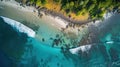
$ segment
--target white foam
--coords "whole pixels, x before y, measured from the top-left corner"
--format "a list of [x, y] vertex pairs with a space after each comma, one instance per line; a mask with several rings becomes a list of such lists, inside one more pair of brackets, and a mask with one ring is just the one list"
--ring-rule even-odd
[[0, 16], [2, 19], [3, 17], [3, 19], [6, 23], [10, 25], [18, 31], [24, 33], [25, 33], [30, 37], [35, 37], [35, 32], [33, 30], [26, 26], [17, 21], [10, 19], [6, 17]]
[[115, 42], [113, 41], [108, 41], [105, 43], [109, 44], [113, 44]]
[[73, 54], [77, 54], [80, 49], [83, 53], [84, 52], [88, 51], [91, 47], [91, 45], [83, 45], [85, 46], [81, 46], [76, 48], [70, 49], [70, 52]]
[[109, 13], [105, 13], [103, 17], [105, 18], [103, 19], [107, 19], [111, 17], [114, 13], [112, 12], [107, 12]]

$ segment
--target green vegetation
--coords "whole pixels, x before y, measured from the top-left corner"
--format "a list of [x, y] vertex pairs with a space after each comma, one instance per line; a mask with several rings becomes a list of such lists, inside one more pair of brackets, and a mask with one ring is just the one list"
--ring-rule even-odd
[[106, 13], [107, 10], [112, 10], [118, 8], [120, 6], [120, 2], [117, 0], [62, 0], [61, 4], [62, 4], [61, 8], [65, 10], [69, 10], [73, 12], [77, 15], [81, 14], [84, 15], [84, 13], [89, 12], [89, 14], [92, 19], [101, 18], [102, 18], [104, 13]]
[[32, 3], [34, 3], [41, 6], [42, 5], [46, 4], [47, 2], [47, 0], [27, 0], [30, 1]]
[[[51, 2], [60, 3], [61, 4], [60, 7], [61, 5], [61, 10], [64, 10], [66, 13], [67, 14], [71, 12], [76, 14], [76, 16], [79, 15], [84, 15], [85, 13], [89, 13], [89, 15], [91, 19], [95, 19], [102, 18], [104, 13], [106, 13], [109, 9], [111, 11], [120, 7], [120, 4], [119, 0], [51, 0]], [[49, 0], [27, 0], [30, 1], [32, 3], [34, 3], [40, 6], [42, 5], [42, 6], [50, 2], [46, 2]]]

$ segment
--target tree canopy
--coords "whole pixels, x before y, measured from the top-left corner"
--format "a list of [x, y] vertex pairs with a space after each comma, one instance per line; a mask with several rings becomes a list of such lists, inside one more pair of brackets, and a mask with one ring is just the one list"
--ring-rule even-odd
[[[76, 14], [77, 15], [84, 15], [84, 13], [89, 13], [90, 17], [93, 19], [98, 18], [102, 18], [103, 14], [107, 12], [107, 10], [111, 10], [111, 11], [115, 9], [120, 8], [120, 1], [118, 0], [54, 0], [51, 2], [60, 3], [61, 5], [61, 9], [65, 11], [66, 11], [66, 13], [72, 12]], [[47, 3], [47, 0], [27, 0], [33, 3], [36, 3], [38, 5], [43, 5]]]

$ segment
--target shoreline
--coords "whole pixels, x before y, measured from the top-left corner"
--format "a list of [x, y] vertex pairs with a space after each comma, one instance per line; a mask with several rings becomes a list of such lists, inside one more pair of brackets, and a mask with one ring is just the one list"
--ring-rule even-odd
[[[19, 10], [32, 13], [39, 17], [41, 20], [46, 21], [47, 18], [49, 20], [53, 22], [49, 23], [53, 25], [51, 26], [54, 26], [58, 28], [59, 30], [63, 30], [67, 28], [68, 26], [71, 27], [71, 24], [73, 28], [75, 25], [79, 25], [77, 26], [81, 27], [81, 25], [85, 25], [85, 26], [89, 23], [91, 22], [77, 22], [73, 20], [71, 20], [68, 18], [62, 15], [62, 14], [47, 10], [46, 8], [38, 9], [36, 7], [32, 6], [27, 6], [26, 4], [24, 5], [20, 5], [21, 3], [15, 1], [15, 0], [12, 0], [8, 1], [2, 1], [4, 4], [9, 5]], [[41, 17], [38, 15], [40, 14], [44, 15]]]
[[[20, 5], [20, 3], [15, 1], [16, 0], [12, 0], [8, 1], [0, 1], [3, 3], [7, 5], [9, 5], [21, 11], [29, 12], [34, 14], [40, 18], [41, 20], [46, 21], [46, 19], [51, 20], [55, 19], [52, 23], [54, 26], [58, 28], [58, 29], [62, 28], [66, 28], [66, 26], [68, 23], [66, 20], [62, 19], [58, 16], [59, 17], [55, 17], [52, 15], [46, 15], [44, 11], [42, 11], [43, 17], [41, 19], [39, 16], [38, 9], [37, 9], [33, 6], [29, 6], [23, 5], [25, 6]], [[2, 8], [2, 7], [1, 6], [1, 8]], [[56, 22], [57, 22], [57, 23], [56, 24]], [[67, 23], [64, 23], [65, 22]], [[59, 28], [59, 27], [60, 27], [60, 28]]]
[[[13, 0], [11, 0], [10, 2], [9, 1], [6, 2], [11, 3], [11, 5], [16, 4], [16, 6], [11, 6], [19, 10], [23, 11], [23, 12], [26, 12], [24, 13], [25, 15], [26, 13], [31, 13], [30, 17], [29, 15], [27, 15], [25, 17], [27, 17], [29, 19], [30, 22], [28, 22], [28, 23], [32, 23], [38, 25], [40, 21], [39, 20], [42, 20], [47, 22], [44, 22], [44, 26], [43, 25], [41, 25], [42, 28], [40, 30], [39, 32], [36, 32], [39, 33], [41, 35], [39, 36], [40, 37], [40, 40], [45, 39], [46, 43], [48, 43], [48, 41], [47, 40], [49, 40], [49, 38], [48, 37], [50, 37], [50, 38], [53, 37], [54, 38], [56, 36], [56, 34], [60, 34], [60, 36], [62, 36], [62, 38], [60, 40], [63, 40], [66, 41], [65, 44], [63, 43], [63, 44], [55, 44], [54, 47], [62, 47], [62, 46], [67, 46], [65, 45], [66, 44], [69, 45], [70, 44], [70, 46], [69, 46], [70, 48], [75, 48], [75, 47], [82, 46], [82, 45], [90, 44], [91, 43], [91, 41], [89, 42], [89, 39], [88, 42], [87, 41], [86, 39], [89, 37], [88, 35], [91, 34], [89, 32], [95, 33], [96, 31], [94, 31], [94, 28], [91, 28], [93, 24], [93, 26], [97, 26], [97, 27], [100, 27], [98, 25], [101, 24], [102, 20], [98, 20], [93, 22], [93, 21], [89, 22], [83, 25], [83, 24], [82, 25], [80, 24], [80, 26], [78, 25], [78, 27], [75, 24], [70, 24], [71, 22], [68, 22], [65, 19], [63, 19], [61, 17], [59, 17], [59, 15], [58, 16], [54, 16], [58, 14], [52, 15], [48, 13], [48, 15], [45, 15], [45, 12], [44, 11], [41, 12], [44, 14], [42, 18], [38, 17], [37, 9], [34, 7], [33, 6], [25, 6], [24, 8], [23, 6], [20, 6], [20, 3], [16, 2], [13, 1]], [[49, 29], [50, 27], [48, 28], [49, 30], [46, 29], [46, 31], [44, 31], [44, 28], [46, 27], [46, 25], [52, 25], [53, 27], [52, 28], [56, 28], [56, 29]], [[60, 42], [59, 39], [57, 39], [55, 38], [55, 39], [53, 39], [53, 42], [56, 43], [58, 42], [59, 43]], [[59, 31], [61, 31], [62, 30], [62, 34], [57, 32], [57, 33], [54, 33], [55, 31], [54, 30], [56, 30], [58, 28]], [[36, 22], [36, 20], [39, 21], [37, 23], [33, 23], [33, 21], [35, 21]], [[48, 35], [49, 33], [54, 32], [47, 37], [46, 35]], [[71, 39], [76, 41], [75, 42], [71, 42]], [[34, 20], [32, 20], [32, 22], [30, 20], [32, 19], [34, 19]], [[43, 33], [46, 33], [46, 35], [44, 35]], [[22, 8], [18, 8], [18, 6]], [[32, 9], [28, 9], [28, 7]], [[51, 47], [51, 43], [49, 42]], [[6, 3], [8, 6], [9, 4]], [[72, 26], [69, 26], [69, 24]], [[54, 36], [51, 36], [51, 35], [54, 35]], [[54, 41], [57, 41], [57, 42], [54, 42]], [[13, 1], [13, 3], [11, 3]], [[26, 25], [28, 25], [27, 23]], [[49, 31], [49, 30], [51, 30], [51, 31]], [[65, 34], [64, 36], [63, 34]], [[68, 26], [67, 23], [68, 23]], [[34, 26], [34, 25], [31, 25]], [[36, 18], [38, 18], [36, 19]], [[67, 22], [65, 23], [65, 22]], [[40, 23], [40, 24], [42, 24]], [[63, 30], [63, 29], [65, 29]], [[78, 29], [80, 29], [78, 30]], [[89, 30], [91, 30], [89, 31]], [[48, 31], [46, 32], [46, 31]], [[48, 32], [50, 32], [48, 33]], [[78, 36], [80, 36], [78, 37]], [[93, 36], [93, 37], [95, 37]], [[17, 3], [17, 4], [16, 3]], [[17, 7], [16, 6], [17, 6]], [[54, 13], [53, 13], [54, 14]], [[34, 14], [34, 15], [33, 14]], [[20, 17], [19, 17], [20, 18]], [[11, 18], [12, 19], [12, 18]], [[29, 27], [29, 26], [28, 26]], [[89, 28], [90, 28], [90, 29]], [[93, 30], [92, 29], [93, 29]], [[48, 34], [47, 34], [48, 33]], [[87, 35], [87, 36], [86, 36]], [[42, 37], [41, 37], [42, 36]], [[91, 39], [91, 38], [90, 38]], [[83, 41], [82, 41], [83, 40]], [[81, 42], [82, 41], [82, 42]], [[94, 41], [93, 41], [94, 42]], [[77, 44], [77, 45], [76, 45]]]
[[[50, 10], [44, 7], [36, 6], [35, 5], [31, 5], [31, 4], [25, 3], [24, 5], [22, 2], [17, 2], [23, 4], [21, 6], [25, 6], [25, 7], [32, 7], [35, 8], [36, 11], [37, 11], [38, 14], [37, 14], [39, 17], [42, 18], [42, 16], [50, 17], [49, 18], [54, 19], [54, 21], [56, 21], [59, 24], [63, 26], [63, 28], [67, 28], [69, 26], [73, 25], [72, 27], [77, 26], [81, 27], [83, 25], [87, 26], [88, 24], [91, 24], [91, 23], [96, 23], [96, 22], [100, 21], [100, 22], [110, 17], [110, 16], [112, 16], [112, 15], [110, 15], [111, 13], [115, 13], [115, 10], [114, 11], [111, 11], [109, 12], [109, 11], [103, 15], [103, 19], [100, 19], [98, 18], [98, 19], [95, 19], [93, 20], [89, 18], [86, 20], [83, 21], [82, 20], [75, 20], [70, 18], [70, 17], [67, 17], [62, 14], [58, 12], [55, 12], [55, 11]], [[109, 17], [106, 15], [109, 14]], [[116, 11], [117, 12], [117, 11]], [[105, 17], [106, 16], [106, 17]], [[107, 17], [107, 18], [106, 17]]]
[[81, 24], [85, 24], [91, 21], [87, 20], [85, 21], [75, 20], [74, 20], [68, 17], [66, 17], [62, 14], [54, 11], [49, 10], [46, 8], [38, 8], [36, 7], [37, 10], [41, 12], [43, 12], [47, 15], [50, 15], [54, 17], [59, 17], [63, 20], [68, 21], [66, 22], [71, 23], [78, 24], [76, 23]]
[[[20, 2], [17, 3], [21, 4], [22, 7], [32, 7], [36, 10], [33, 10], [33, 12], [36, 12], [39, 18], [40, 17], [42, 20], [42, 16], [46, 16], [50, 18], [55, 19], [56, 22], [61, 25], [64, 27], [62, 28], [65, 28], [70, 25], [73, 24], [73, 25], [77, 25], [81, 26], [82, 25], [86, 25], [86, 24], [91, 22], [94, 21], [89, 19], [87, 20], [82, 21], [84, 20], [76, 20], [72, 19], [69, 17], [67, 17], [62, 14], [58, 12], [53, 11], [43, 7], [38, 7], [40, 6], [37, 7], [29, 4], [29, 5], [26, 3], [24, 4]], [[58, 22], [59, 22], [60, 23], [58, 23]]]
[[[46, 18], [50, 20], [54, 20], [55, 23], [52, 23], [52, 25], [58, 27], [59, 31], [61, 28], [63, 29], [67, 28], [69, 25], [71, 28], [71, 24], [73, 28], [75, 26], [81, 27], [83, 25], [87, 26], [88, 24], [95, 23], [99, 21], [102, 21], [100, 20], [91, 20], [89, 19], [85, 21], [77, 21], [64, 16], [60, 13], [49, 10], [46, 8], [41, 8], [29, 5], [31, 6], [26, 5], [28, 4], [23, 4], [18, 2], [14, 0], [9, 0], [11, 1], [4, 1], [9, 3], [8, 4], [20, 10], [28, 12], [31, 12], [37, 15], [40, 19], [45, 20], [46, 20]], [[106, 18], [107, 16], [105, 18], [105, 13], [103, 18], [106, 19], [108, 18]], [[57, 25], [58, 24], [60, 25]]]
[[24, 33], [25, 33], [30, 37], [34, 38], [36, 33], [34, 32], [36, 31], [34, 31], [30, 28], [17, 21], [11, 19], [6, 17], [0, 16], [0, 18], [2, 18], [5, 22], [6, 23], [10, 25], [12, 27], [19, 32]]

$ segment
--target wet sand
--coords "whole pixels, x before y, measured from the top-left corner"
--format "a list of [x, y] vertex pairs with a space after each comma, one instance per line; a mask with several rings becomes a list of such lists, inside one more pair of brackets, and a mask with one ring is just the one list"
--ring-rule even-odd
[[[61, 16], [59, 18], [59, 14], [58, 16], [50, 15], [45, 15], [44, 11], [43, 14], [42, 18], [38, 17], [38, 13], [37, 9], [31, 6], [20, 6], [20, 4], [14, 1], [9, 1], [3, 2], [4, 1], [0, 2], [0, 15], [3, 16], [7, 17], [20, 22], [33, 29], [37, 33], [36, 38], [42, 41], [46, 44], [51, 45], [54, 43], [56, 43], [55, 47], [56, 46], [60, 47], [62, 46], [66, 46], [66, 45], [70, 47], [77, 47], [83, 45], [89, 44], [89, 42], [86, 42], [86, 38], [88, 38], [89, 31], [90, 32], [92, 32], [92, 34], [96, 33], [94, 29], [94, 27], [95, 29], [97, 25], [98, 26], [100, 22], [103, 22], [101, 21], [91, 22], [84, 25], [80, 25], [80, 27], [78, 24], [78, 28], [76, 25], [72, 24], [66, 28], [66, 25], [71, 22], [68, 22], [67, 20], [60, 18]], [[65, 43], [60, 43], [61, 41], [61, 40]], [[58, 35], [59, 35], [59, 37], [55, 37]], [[83, 42], [80, 41], [84, 40], [83, 41]], [[58, 42], [53, 42], [56, 41]]]
[[[44, 43], [50, 45], [52, 45], [53, 42], [56, 43], [58, 44], [54, 45], [60, 47], [62, 46], [69, 45], [69, 47], [77, 47], [78, 45], [78, 43], [87, 32], [88, 31], [87, 28], [89, 27], [83, 27], [85, 28], [79, 27], [80, 31], [78, 31], [78, 27], [72, 28], [74, 27], [70, 27], [64, 30], [65, 31], [61, 30], [61, 28], [65, 28], [66, 26], [64, 22], [68, 23], [67, 21], [63, 20], [59, 17], [56, 17], [55, 15], [55, 17], [51, 15], [43, 15], [43, 17], [42, 18], [38, 17], [38, 14], [35, 8], [31, 7], [25, 7], [21, 6], [17, 3], [13, 1], [8, 1], [6, 2], [0, 2], [0, 15], [3, 16], [7, 17], [20, 22], [31, 28], [35, 31], [36, 31], [37, 34], [36, 37], [38, 40], [45, 41]], [[63, 44], [59, 43], [60, 41], [61, 40], [66, 41], [62, 43]], [[58, 38], [56, 37], [57, 33], [60, 37]], [[58, 42], [55, 42], [53, 41], [57, 41]]]
[[[8, 17], [9, 18], [17, 21], [22, 23], [31, 28], [35, 31], [36, 31], [37, 35], [36, 33], [36, 38], [39, 38], [37, 39], [42, 40], [42, 38], [44, 38], [46, 42], [44, 43], [48, 44], [50, 41], [51, 40], [47, 37], [55, 37], [56, 35], [57, 34], [62, 32], [60, 31], [58, 26], [55, 25], [56, 22], [54, 22], [48, 18], [44, 17], [44, 19], [39, 18], [37, 14], [38, 13], [32, 12], [31, 13], [31, 8], [29, 12], [26, 7], [26, 10], [21, 8], [20, 7], [19, 5], [13, 6], [11, 6], [15, 4], [11, 3], [13, 4], [9, 4], [6, 2], [0, 2], [0, 16]], [[52, 25], [53, 23], [54, 25], [55, 26]], [[57, 25], [59, 25], [58, 23]]]

